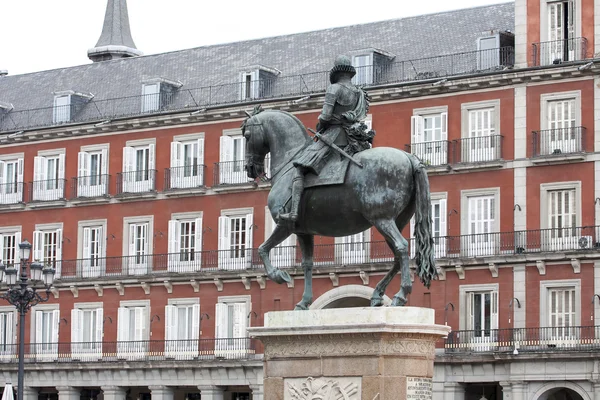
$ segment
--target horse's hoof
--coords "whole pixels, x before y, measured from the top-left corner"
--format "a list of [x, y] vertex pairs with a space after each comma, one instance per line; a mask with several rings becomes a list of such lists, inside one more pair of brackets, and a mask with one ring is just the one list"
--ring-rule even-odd
[[371, 301], [371, 307], [379, 307], [383, 306], [383, 300], [380, 298], [372, 298]]
[[403, 298], [396, 296], [395, 295], [392, 302], [392, 306], [404, 306], [407, 302], [407, 300]]
[[286, 271], [276, 270], [269, 278], [275, 282], [279, 284], [288, 283], [292, 281], [292, 279], [290, 275]]
[[309, 309], [307, 305], [302, 302], [301, 302], [297, 304], [296, 305], [294, 309], [295, 310], [307, 310]]

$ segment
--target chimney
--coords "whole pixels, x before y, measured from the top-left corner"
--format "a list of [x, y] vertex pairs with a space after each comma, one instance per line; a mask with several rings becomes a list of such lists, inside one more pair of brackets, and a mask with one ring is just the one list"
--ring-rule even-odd
[[0, 68], [0, 77], [3, 77], [8, 75], [8, 70], [1, 70]]

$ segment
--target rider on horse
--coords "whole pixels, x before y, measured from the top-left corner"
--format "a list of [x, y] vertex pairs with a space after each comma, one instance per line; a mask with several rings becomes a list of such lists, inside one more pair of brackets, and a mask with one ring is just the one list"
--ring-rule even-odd
[[[366, 126], [360, 122], [366, 117], [368, 109], [368, 97], [362, 89], [354, 85], [351, 81], [356, 72], [349, 58], [345, 56], [338, 56], [330, 73], [330, 85], [327, 90], [322, 111], [318, 119], [317, 130], [330, 142], [353, 153], [365, 148], [357, 148], [356, 141], [357, 133], [360, 141], [364, 142], [372, 140], [372, 135], [369, 139], [369, 133], [365, 132]], [[296, 168], [292, 186], [291, 208], [290, 212], [278, 215], [280, 220], [294, 221], [298, 220], [299, 206], [302, 193], [304, 189], [304, 176], [308, 173], [319, 174], [329, 158], [332, 149], [321, 140], [309, 145], [293, 163]]]

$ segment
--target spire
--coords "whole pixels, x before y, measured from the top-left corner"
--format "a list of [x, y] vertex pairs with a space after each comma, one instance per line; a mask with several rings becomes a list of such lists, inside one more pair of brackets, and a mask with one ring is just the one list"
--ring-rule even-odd
[[108, 0], [102, 32], [98, 41], [95, 47], [88, 50], [88, 57], [95, 62], [123, 58], [138, 56], [144, 54], [137, 49], [131, 35], [126, 0]]

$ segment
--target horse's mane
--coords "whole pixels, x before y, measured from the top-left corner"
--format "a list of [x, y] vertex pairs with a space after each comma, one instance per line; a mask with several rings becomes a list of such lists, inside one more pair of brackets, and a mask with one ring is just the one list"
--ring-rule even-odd
[[286, 111], [280, 110], [264, 110], [261, 105], [256, 105], [251, 113], [247, 113], [249, 117], [245, 119], [241, 125], [242, 133], [244, 133], [248, 122], [251, 118], [257, 115], [262, 114], [274, 113], [278, 114], [282, 114], [292, 119], [305, 135], [308, 139], [308, 133], [306, 128], [298, 118], [292, 114]]

